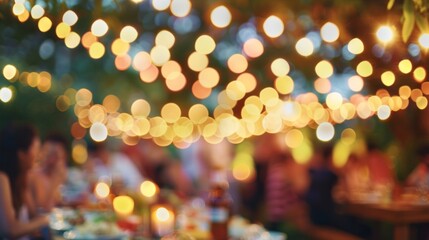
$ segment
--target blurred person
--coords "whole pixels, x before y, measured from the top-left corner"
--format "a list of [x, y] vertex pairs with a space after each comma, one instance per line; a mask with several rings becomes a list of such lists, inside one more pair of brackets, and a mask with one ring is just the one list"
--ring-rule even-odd
[[[418, 201], [423, 201], [428, 203], [429, 199], [429, 144], [425, 143], [419, 147], [417, 152], [420, 162], [411, 173], [407, 178], [405, 183], [406, 187], [411, 187], [413, 190], [418, 192]], [[429, 239], [429, 223], [422, 223], [420, 224], [412, 224], [416, 229], [416, 236], [418, 240], [425, 240]]]
[[420, 160], [419, 164], [417, 165], [407, 178], [406, 181], [406, 185], [409, 186], [416, 187], [425, 186], [429, 189], [429, 144], [425, 144], [418, 149], [418, 156]]
[[61, 200], [60, 188], [67, 178], [67, 156], [68, 158], [67, 149], [68, 147], [67, 140], [60, 134], [53, 133], [47, 136], [42, 146], [39, 163], [37, 167], [31, 171], [30, 182], [30, 188], [37, 208], [45, 210], [50, 210], [55, 206], [59, 204]]
[[331, 166], [332, 160], [332, 146], [325, 146], [320, 150], [315, 153], [311, 162], [311, 165], [308, 171], [310, 180], [309, 187], [306, 196], [306, 200], [309, 207], [309, 215], [312, 222], [317, 225], [335, 226], [336, 216], [335, 209], [335, 205], [332, 193], [334, 187], [338, 181], [338, 175], [333, 171], [333, 167]]
[[254, 155], [256, 175], [252, 182], [245, 186], [242, 195], [243, 203], [247, 209], [247, 214], [250, 214], [249, 218], [254, 221], [262, 219], [269, 230], [284, 230], [284, 222], [288, 221], [296, 225], [302, 221], [305, 203], [303, 198], [308, 185], [308, 178], [306, 172], [306, 166], [296, 163], [293, 158], [290, 151], [282, 140], [281, 135], [265, 134], [257, 139], [255, 143]]
[[117, 193], [123, 189], [126, 190], [137, 191], [143, 180], [143, 177], [128, 156], [118, 151], [110, 151], [104, 142], [100, 143], [91, 143], [89, 146], [89, 160], [84, 167], [85, 168], [85, 172], [90, 179], [88, 180], [93, 184], [99, 181], [108, 178], [112, 184], [112, 191]]
[[183, 167], [183, 163], [173, 157], [165, 151], [165, 148], [160, 147], [150, 140], [141, 140], [136, 146], [130, 146], [126, 145], [122, 150], [132, 161], [137, 167], [140, 173], [148, 179], [154, 182], [162, 189], [167, 189], [174, 190], [179, 196], [184, 197], [191, 195], [192, 191], [193, 191], [190, 180]]
[[28, 187], [28, 181], [29, 173], [39, 152], [40, 142], [37, 132], [32, 126], [26, 125], [6, 127], [0, 133], [0, 238], [5, 239], [30, 239], [30, 235], [34, 235], [44, 227], [48, 225], [49, 220], [47, 216], [37, 216], [34, 203]]
[[375, 144], [368, 140], [367, 145], [367, 151], [363, 154], [351, 153], [346, 164], [342, 169], [341, 184], [343, 188], [348, 195], [347, 196], [352, 198], [355, 197], [359, 198], [364, 197], [365, 194], [371, 192], [387, 193], [394, 190], [393, 189], [396, 183], [396, 178], [393, 171], [392, 162], [388, 155], [381, 151]]
[[392, 161], [387, 154], [383, 152], [379, 146], [374, 142], [368, 139], [367, 144], [367, 152], [365, 156], [368, 165], [371, 184], [375, 187], [385, 187], [392, 188], [396, 182], [395, 177], [393, 170], [393, 166]]
[[314, 154], [309, 171], [310, 184], [306, 196], [306, 201], [308, 205], [309, 215], [311, 222], [316, 225], [333, 228], [344, 231], [363, 238], [368, 239], [371, 235], [371, 231], [370, 227], [352, 216], [348, 216], [338, 213], [336, 204], [333, 195], [334, 188], [339, 182], [339, 177], [337, 171], [333, 165], [333, 156], [332, 154], [333, 148], [330, 144], [322, 147]]
[[346, 165], [342, 169], [340, 179], [340, 187], [343, 192], [344, 196], [342, 197], [351, 197], [355, 193], [368, 192], [371, 187], [370, 174], [368, 165], [363, 156], [353, 153], [351, 153], [348, 158]]

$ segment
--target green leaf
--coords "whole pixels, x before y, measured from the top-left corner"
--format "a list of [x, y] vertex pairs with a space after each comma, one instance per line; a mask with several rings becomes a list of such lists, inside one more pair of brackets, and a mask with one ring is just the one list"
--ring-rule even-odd
[[403, 8], [403, 12], [404, 20], [402, 28], [402, 38], [403, 42], [407, 42], [413, 30], [415, 23], [415, 19], [414, 6], [412, 0], [405, 0], [404, 3]]
[[392, 9], [393, 6], [395, 2], [395, 0], [389, 0], [388, 5], [387, 3], [387, 8], [388, 10]]
[[415, 19], [417, 27], [418, 27], [421, 32], [425, 33], [429, 32], [429, 23], [427, 18], [421, 14], [420, 13], [416, 13], [415, 15]]

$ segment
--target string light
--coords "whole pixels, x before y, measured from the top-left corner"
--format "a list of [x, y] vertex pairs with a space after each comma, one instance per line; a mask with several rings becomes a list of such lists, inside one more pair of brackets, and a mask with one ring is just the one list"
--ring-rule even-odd
[[[161, 145], [174, 143], [175, 145], [185, 147], [196, 139], [193, 135], [201, 135], [212, 144], [226, 138], [232, 142], [239, 142], [248, 137], [266, 132], [275, 133], [283, 131], [291, 127], [308, 126], [312, 121], [317, 123], [317, 137], [322, 141], [330, 141], [336, 133], [333, 124], [357, 117], [364, 119], [376, 114], [382, 120], [389, 118], [391, 110], [403, 108], [405, 104], [387, 103], [398, 100], [411, 98], [421, 110], [427, 107], [427, 100], [422, 91], [409, 90], [409, 94], [402, 87], [399, 96], [365, 96], [369, 99], [350, 103], [338, 92], [329, 93], [332, 87], [329, 79], [334, 73], [334, 67], [329, 60], [321, 60], [314, 68], [318, 78], [314, 86], [319, 93], [327, 94], [325, 107], [315, 104], [320, 99], [302, 101], [302, 99], [313, 99], [314, 95], [300, 94], [284, 102], [279, 95], [291, 94], [294, 90], [294, 79], [287, 75], [295, 65], [283, 58], [277, 58], [271, 62], [270, 69], [275, 76], [272, 86], [265, 88], [253, 95], [245, 96], [256, 89], [259, 79], [248, 70], [250, 63], [264, 53], [264, 41], [259, 37], [243, 39], [242, 53], [230, 54], [226, 64], [231, 73], [236, 74], [236, 80], [229, 79], [225, 89], [219, 95], [219, 104], [211, 119], [206, 106], [195, 104], [189, 111], [189, 118], [182, 116], [181, 107], [175, 103], [166, 104], [161, 110], [161, 116], [150, 117], [150, 104], [145, 100], [140, 99], [133, 102], [130, 113], [118, 113], [120, 104], [119, 98], [112, 95], [105, 98], [106, 103], [99, 105], [92, 103], [92, 93], [84, 88], [76, 92], [76, 100], [63, 95], [57, 98], [57, 108], [65, 112], [76, 101], [75, 112], [79, 120], [78, 125], [85, 129], [89, 128], [89, 134], [95, 141], [103, 141], [109, 136], [118, 136], [122, 134], [132, 137], [151, 137]], [[165, 29], [155, 35], [155, 46], [149, 50], [136, 53], [131, 51], [132, 45], [140, 36], [133, 26], [124, 26], [119, 35], [111, 44], [111, 51], [115, 56], [115, 65], [118, 70], [126, 71], [131, 65], [137, 71], [142, 81], [146, 83], [153, 82], [160, 76], [164, 78], [167, 89], [173, 92], [182, 91], [186, 85], [192, 86], [192, 94], [199, 99], [204, 99], [210, 96], [221, 80], [218, 70], [209, 66], [209, 55], [218, 50], [214, 35], [203, 34], [195, 40], [195, 51], [189, 54], [187, 67], [198, 73], [198, 79], [191, 80], [189, 84], [182, 65], [171, 58], [177, 35]], [[65, 45], [70, 48], [76, 48], [80, 43], [89, 50], [89, 54], [94, 60], [105, 56], [106, 46], [96, 37], [103, 37], [108, 33], [109, 27], [103, 19], [94, 20], [90, 30], [81, 36], [70, 28], [78, 21], [78, 15], [69, 9], [63, 16], [63, 21], [56, 26], [55, 30], [58, 38], [64, 39]], [[155, 0], [151, 2], [155, 10], [162, 11], [169, 8], [174, 16], [181, 18], [188, 16], [192, 8], [191, 2], [187, 0]], [[364, 86], [364, 78], [371, 76], [374, 72], [371, 61], [365, 60], [356, 65], [357, 76], [348, 77], [348, 87], [355, 92], [360, 92]], [[218, 6], [211, 11], [210, 16], [211, 23], [218, 28], [225, 28], [231, 25], [231, 11], [225, 6]], [[279, 38], [284, 32], [284, 22], [273, 14], [265, 20], [262, 27], [268, 38]], [[320, 45], [310, 34], [296, 41], [295, 48], [298, 54], [307, 57], [318, 51]], [[29, 73], [24, 82], [44, 92], [49, 91], [52, 77], [44, 78], [42, 73]], [[426, 71], [422, 66], [414, 69], [410, 60], [404, 59], [397, 65], [402, 74], [412, 73], [417, 82], [425, 81]], [[41, 32], [49, 31], [53, 24], [51, 19], [44, 17], [44, 9], [36, 4], [31, 10], [32, 19], [38, 19], [38, 27]], [[321, 39], [329, 43], [337, 41], [340, 35], [338, 26], [328, 21], [320, 30]], [[289, 137], [285, 141], [288, 146], [295, 148], [305, 145], [301, 131], [294, 129], [288, 131]], [[393, 40], [394, 34], [391, 27], [383, 26], [376, 31], [377, 38], [384, 44]], [[360, 54], [366, 49], [361, 39], [355, 38], [347, 42], [347, 50], [354, 55]], [[16, 79], [19, 74], [16, 68], [10, 65], [3, 69], [3, 74], [7, 80]], [[380, 77], [385, 86], [391, 86], [395, 81], [395, 74], [391, 71], [385, 71]], [[19, 17], [28, 12], [19, 1], [12, 8], [13, 13]], [[242, 99], [246, 103], [241, 112], [241, 119], [233, 115], [235, 104]], [[0, 91], [0, 98], [4, 103], [8, 96], [12, 97], [12, 90], [4, 87]], [[422, 34], [418, 40], [422, 48], [429, 48], [427, 34]]]

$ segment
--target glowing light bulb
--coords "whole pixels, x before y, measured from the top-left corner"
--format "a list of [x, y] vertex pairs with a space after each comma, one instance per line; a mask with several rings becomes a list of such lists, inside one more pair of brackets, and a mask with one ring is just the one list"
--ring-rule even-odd
[[231, 13], [224, 5], [217, 7], [211, 12], [210, 18], [213, 25], [219, 28], [223, 28], [227, 27], [230, 23], [232, 18]]
[[264, 31], [268, 37], [273, 38], [279, 37], [283, 32], [284, 30], [284, 25], [281, 19], [276, 16], [269, 16], [264, 22], [263, 27]]
[[418, 41], [421, 46], [426, 49], [428, 49], [429, 47], [429, 33], [424, 33], [419, 37]]
[[388, 26], [382, 26], [377, 30], [376, 35], [379, 40], [384, 43], [387, 43], [393, 40], [394, 34], [392, 28]]
[[334, 23], [328, 22], [324, 24], [321, 29], [321, 36], [324, 41], [328, 42], [332, 42], [336, 41], [339, 37], [339, 35], [340, 33], [338, 28]]

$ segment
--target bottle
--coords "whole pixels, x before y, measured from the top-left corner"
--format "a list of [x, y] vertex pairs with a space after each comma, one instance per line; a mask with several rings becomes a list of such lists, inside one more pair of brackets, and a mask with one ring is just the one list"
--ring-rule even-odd
[[225, 171], [215, 171], [211, 177], [210, 185], [210, 189], [208, 194], [207, 205], [209, 211], [210, 221], [210, 229], [212, 240], [228, 240], [228, 223], [230, 218], [231, 212], [231, 199], [228, 193], [228, 184], [227, 177]]

